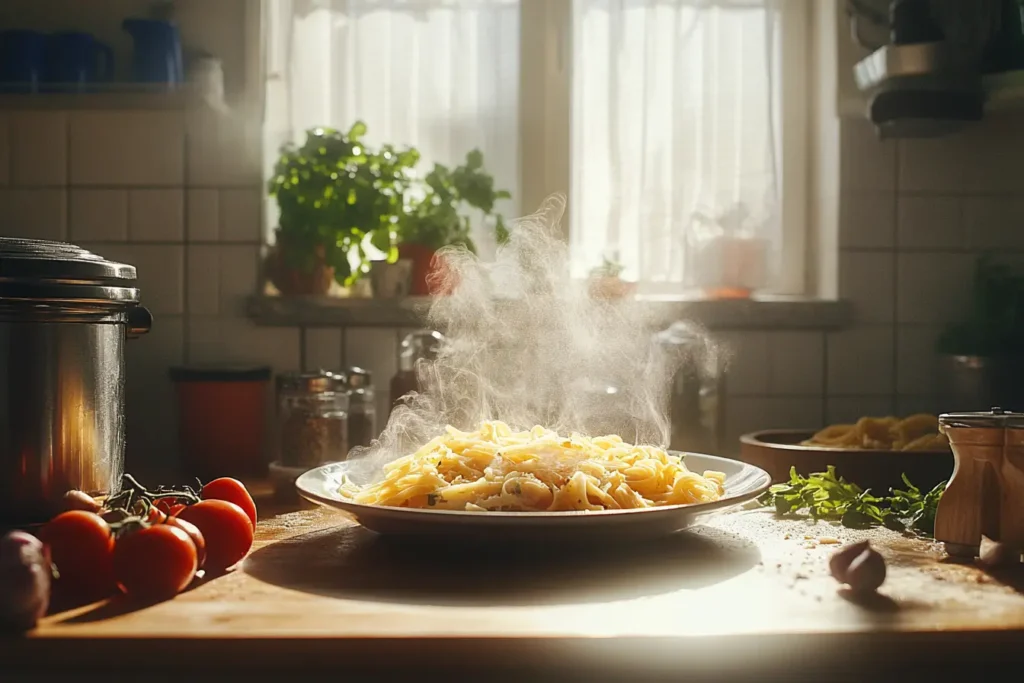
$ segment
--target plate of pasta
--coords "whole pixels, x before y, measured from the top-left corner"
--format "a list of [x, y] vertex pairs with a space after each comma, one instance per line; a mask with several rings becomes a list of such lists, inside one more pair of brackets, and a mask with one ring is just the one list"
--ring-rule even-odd
[[769, 475], [760, 468], [734, 460], [703, 454], [670, 452], [654, 446], [629, 444], [616, 435], [592, 437], [575, 434], [564, 436], [540, 426], [518, 432], [502, 422], [492, 421], [469, 433], [450, 427], [418, 450], [389, 462], [368, 481], [360, 481], [361, 470], [351, 462], [331, 463], [306, 472], [295, 482], [300, 495], [313, 502], [342, 510], [365, 527], [378, 533], [462, 535], [497, 534], [557, 535], [566, 537], [659, 535], [681, 530], [712, 514], [744, 503], [760, 495], [771, 484]]

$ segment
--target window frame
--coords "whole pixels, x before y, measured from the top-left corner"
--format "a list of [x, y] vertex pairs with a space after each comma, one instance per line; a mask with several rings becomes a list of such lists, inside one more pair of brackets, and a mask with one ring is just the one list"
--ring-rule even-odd
[[[561, 225], [562, 235], [567, 238], [571, 223], [569, 214], [572, 206], [572, 67], [573, 0], [520, 0], [520, 206], [524, 212], [533, 211], [551, 192], [562, 192], [569, 198]], [[781, 194], [780, 211], [780, 242], [775, 245], [777, 268], [765, 295], [811, 295], [809, 238], [811, 111], [811, 33], [813, 0], [774, 0], [779, 13], [778, 60], [779, 95], [774, 105], [780, 141], [779, 149]]]

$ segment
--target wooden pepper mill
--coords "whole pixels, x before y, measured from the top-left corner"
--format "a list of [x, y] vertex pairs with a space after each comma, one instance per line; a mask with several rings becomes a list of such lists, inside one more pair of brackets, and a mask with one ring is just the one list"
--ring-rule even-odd
[[945, 543], [946, 551], [952, 556], [977, 557], [982, 536], [1011, 547], [1019, 554], [1024, 547], [1024, 414], [994, 408], [988, 412], [942, 414], [939, 418], [939, 428], [949, 439], [955, 460], [954, 472], [938, 505], [935, 523], [935, 539]]

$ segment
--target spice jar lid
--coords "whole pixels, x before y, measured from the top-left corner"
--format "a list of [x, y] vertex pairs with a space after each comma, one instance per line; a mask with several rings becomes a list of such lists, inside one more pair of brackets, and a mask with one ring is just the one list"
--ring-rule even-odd
[[320, 370], [312, 372], [288, 373], [279, 374], [276, 379], [277, 391], [283, 393], [308, 393], [313, 394], [345, 390], [345, 377], [339, 373]]
[[965, 428], [1024, 428], [1024, 414], [1005, 410], [999, 407], [994, 407], [989, 411], [954, 413], [943, 413], [938, 418], [940, 427]]
[[401, 343], [399, 358], [400, 369], [404, 371], [413, 370], [417, 361], [422, 359], [429, 361], [436, 359], [445, 340], [444, 336], [439, 331], [423, 329], [407, 334]]
[[130, 305], [139, 302], [139, 291], [136, 287], [136, 269], [132, 266], [107, 260], [85, 249], [69, 243], [19, 238], [0, 237], [0, 299], [57, 304], [75, 303], [97, 306], [107, 304]]
[[358, 367], [351, 367], [345, 372], [348, 389], [353, 390], [372, 387], [372, 373], [368, 370]]

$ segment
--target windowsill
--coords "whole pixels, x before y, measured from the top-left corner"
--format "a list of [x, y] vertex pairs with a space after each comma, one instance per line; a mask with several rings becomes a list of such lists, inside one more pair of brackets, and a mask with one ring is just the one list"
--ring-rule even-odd
[[[848, 302], [811, 299], [799, 297], [764, 296], [753, 299], [710, 300], [672, 296], [643, 296], [636, 299], [651, 308], [652, 321], [662, 325], [683, 318], [697, 322], [711, 330], [756, 329], [788, 330], [799, 329], [836, 329], [846, 326], [851, 320], [851, 309]], [[431, 299], [427, 297], [409, 297], [398, 299], [370, 299], [321, 297], [289, 298], [266, 296], [251, 296], [248, 302], [248, 317], [263, 326], [330, 327], [415, 327], [422, 324]]]

